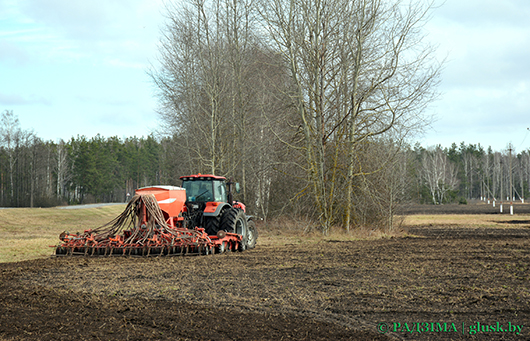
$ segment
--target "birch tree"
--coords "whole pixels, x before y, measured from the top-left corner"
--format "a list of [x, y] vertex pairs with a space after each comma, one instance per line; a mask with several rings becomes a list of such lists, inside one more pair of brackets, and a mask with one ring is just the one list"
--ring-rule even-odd
[[61, 139], [58, 143], [56, 147], [56, 160], [55, 171], [57, 179], [56, 180], [56, 195], [57, 199], [61, 199], [66, 197], [67, 192], [66, 191], [68, 182], [71, 180], [72, 175], [70, 171], [70, 165], [68, 155], [68, 149], [65, 141]]
[[21, 138], [21, 130], [18, 118], [14, 114], [12, 110], [11, 111], [5, 110], [2, 115], [1, 119], [0, 134], [2, 144], [6, 151], [8, 155], [9, 175], [10, 200], [14, 200], [15, 195], [14, 190], [15, 187], [14, 182], [15, 169], [14, 169], [17, 158], [16, 150], [15, 150], [19, 143]]
[[443, 204], [446, 198], [446, 194], [450, 191], [455, 191], [458, 187], [458, 178], [456, 165], [450, 161], [445, 153], [439, 146], [433, 149], [425, 151], [422, 164], [423, 170], [423, 177], [430, 192], [433, 204]]

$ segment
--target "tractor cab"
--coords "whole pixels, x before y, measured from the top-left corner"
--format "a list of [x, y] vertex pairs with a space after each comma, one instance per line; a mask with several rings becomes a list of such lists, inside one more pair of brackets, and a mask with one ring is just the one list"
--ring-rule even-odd
[[228, 202], [228, 199], [226, 185], [226, 179], [222, 177], [210, 175], [198, 175], [181, 177], [182, 182], [182, 186], [186, 191], [186, 202]]
[[[186, 197], [185, 208], [183, 213], [187, 219], [190, 228], [197, 226], [201, 226], [205, 228], [207, 233], [211, 235], [216, 233], [220, 229], [224, 214], [233, 209], [238, 209], [245, 213], [246, 209], [244, 204], [233, 200], [232, 189], [234, 183], [228, 180], [224, 177], [207, 174], [196, 174], [198, 175], [183, 176], [179, 178], [182, 180], [182, 186], [186, 191]], [[239, 184], [235, 183], [235, 188], [238, 193], [239, 190]]]
[[182, 180], [182, 186], [186, 191], [186, 202], [191, 203], [193, 202], [202, 203], [210, 202], [234, 204], [233, 198], [232, 185], [234, 185], [236, 193], [239, 193], [240, 189], [239, 183], [235, 183], [228, 181], [225, 177], [208, 174], [196, 174], [198, 175], [183, 176], [179, 178]]

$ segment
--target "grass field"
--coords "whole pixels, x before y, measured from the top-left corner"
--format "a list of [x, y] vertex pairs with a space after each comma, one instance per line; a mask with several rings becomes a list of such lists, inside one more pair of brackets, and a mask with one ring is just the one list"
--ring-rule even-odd
[[125, 206], [117, 205], [98, 208], [69, 209], [49, 208], [13, 208], [0, 210], [0, 263], [11, 262], [48, 257], [55, 251], [50, 245], [57, 245], [60, 241], [58, 237], [61, 232], [66, 231], [73, 233], [100, 226], [110, 221], [122, 212]]

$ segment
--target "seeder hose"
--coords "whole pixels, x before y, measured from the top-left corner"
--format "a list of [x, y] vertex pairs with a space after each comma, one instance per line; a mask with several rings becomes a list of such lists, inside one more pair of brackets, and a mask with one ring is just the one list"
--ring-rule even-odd
[[107, 224], [101, 226], [91, 230], [87, 230], [82, 234], [71, 235], [65, 232], [60, 237], [63, 242], [57, 249], [56, 254], [65, 254], [82, 253], [86, 255], [90, 249], [90, 254], [94, 254], [94, 250], [98, 250], [98, 254], [108, 255], [114, 253], [125, 254], [128, 249], [129, 255], [132, 250], [141, 250], [144, 256], [146, 248], [148, 256], [154, 250], [160, 253], [170, 253], [177, 248], [181, 252], [191, 249], [212, 248], [212, 242], [206, 233], [201, 229], [174, 228], [169, 226], [159, 205], [154, 195], [150, 194], [142, 195], [136, 195], [131, 199], [122, 213]]

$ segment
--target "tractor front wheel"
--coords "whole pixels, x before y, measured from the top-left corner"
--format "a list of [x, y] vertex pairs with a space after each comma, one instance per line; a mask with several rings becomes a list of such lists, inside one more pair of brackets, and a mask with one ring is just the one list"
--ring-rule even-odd
[[246, 240], [247, 248], [251, 249], [255, 247], [258, 236], [258, 232], [254, 222], [255, 221], [249, 220], [247, 222], [247, 236]]

